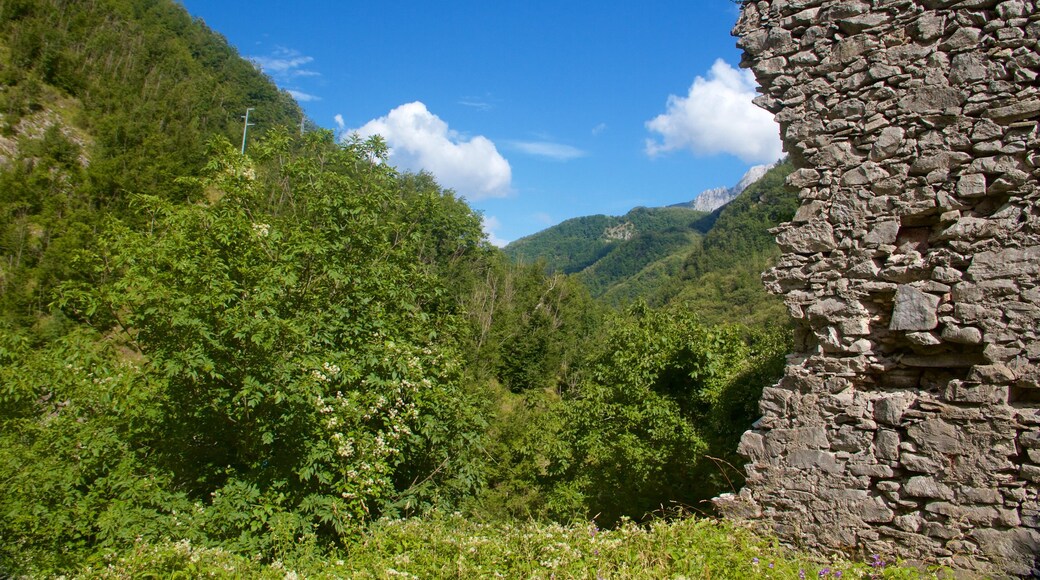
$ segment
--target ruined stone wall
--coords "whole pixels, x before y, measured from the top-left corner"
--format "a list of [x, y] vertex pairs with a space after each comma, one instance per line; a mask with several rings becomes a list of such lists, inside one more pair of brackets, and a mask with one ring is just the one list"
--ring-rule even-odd
[[763, 393], [760, 422], [743, 437], [740, 450], [749, 459], [747, 484], [740, 494], [718, 500], [725, 513], [769, 522], [783, 538], [811, 547], [892, 554], [996, 574], [1039, 575], [1040, 533], [1040, 344], [1037, 325], [1040, 320], [1040, 81], [1040, 8], [1035, 0], [767, 0], [745, 3], [735, 34], [764, 92], [755, 102], [777, 115], [786, 149], [798, 169], [787, 180], [799, 192], [801, 206], [792, 222], [776, 230], [784, 256], [764, 278], [770, 290], [782, 295], [798, 326], [796, 348], [781, 382]]

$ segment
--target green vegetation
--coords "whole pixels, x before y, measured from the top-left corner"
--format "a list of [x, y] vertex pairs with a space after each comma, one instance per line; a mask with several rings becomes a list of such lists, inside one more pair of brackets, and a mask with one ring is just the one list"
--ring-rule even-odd
[[649, 526], [638, 526], [628, 521], [615, 529], [601, 529], [592, 523], [565, 525], [529, 522], [506, 525], [479, 524], [459, 515], [432, 514], [429, 518], [385, 521], [375, 525], [367, 537], [351, 549], [348, 557], [264, 564], [217, 549], [200, 547], [187, 542], [138, 545], [82, 571], [80, 578], [105, 578], [168, 577], [182, 572], [192, 577], [319, 578], [562, 578], [713, 578], [738, 580], [766, 578], [891, 579], [919, 579], [944, 577], [938, 572], [895, 566], [879, 557], [869, 557], [865, 563], [841, 559], [817, 560], [791, 553], [745, 528], [706, 519], [686, 519], [673, 522], [658, 521]]
[[[0, 4], [0, 469], [0, 576], [376, 576], [507, 575], [572, 577], [697, 574], [739, 577], [818, 569], [744, 529], [682, 515], [710, 509], [705, 500], [741, 484], [735, 442], [756, 417], [759, 392], [779, 376], [789, 337], [759, 315], [752, 325], [714, 324], [732, 298], [691, 291], [710, 276], [737, 276], [739, 289], [774, 254], [764, 230], [790, 207], [775, 177], [735, 210], [710, 217], [682, 208], [635, 209], [623, 218], [596, 217], [569, 222], [547, 254], [533, 237], [524, 251], [541, 259], [513, 261], [486, 242], [476, 213], [426, 174], [402, 174], [386, 164], [386, 145], [378, 138], [340, 143], [326, 130], [297, 135], [299, 108], [219, 38], [169, 0], [3, 0]], [[245, 106], [255, 107], [258, 130], [246, 156], [235, 145]], [[749, 290], [734, 308], [757, 308], [759, 297]], [[598, 295], [634, 303], [614, 312]], [[841, 563], [851, 573], [899, 575]]]
[[207, 158], [206, 143], [213, 134], [233, 139], [242, 131], [240, 117], [249, 105], [259, 126], [297, 125], [302, 115], [298, 106], [228, 45], [172, 2], [145, 0], [104, 0], [74, 3], [57, 0], [7, 0], [0, 4], [0, 123], [1, 155], [6, 158], [0, 176], [0, 251], [5, 259], [0, 268], [0, 315], [21, 324], [31, 323], [35, 314], [49, 310], [50, 293], [58, 281], [77, 275], [67, 260], [69, 250], [86, 245], [111, 214], [130, 219], [127, 209], [131, 194], [148, 194], [181, 203], [198, 193], [191, 182], [177, 179], [198, 174]]

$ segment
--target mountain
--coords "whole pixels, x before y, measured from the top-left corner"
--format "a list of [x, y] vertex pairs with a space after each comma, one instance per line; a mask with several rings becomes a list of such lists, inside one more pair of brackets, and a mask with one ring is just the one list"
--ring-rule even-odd
[[750, 168], [739, 181], [736, 185], [727, 188], [723, 187], [714, 188], [703, 191], [691, 201], [678, 204], [674, 204], [669, 207], [688, 207], [697, 211], [712, 212], [728, 203], [753, 183], [762, 177], [774, 165], [757, 165]]
[[[785, 180], [794, 168], [789, 161], [785, 160], [770, 168], [732, 201], [712, 214], [712, 224], [699, 245], [686, 253], [681, 264], [670, 264], [672, 277], [658, 280], [653, 284], [643, 284], [650, 304], [681, 303], [699, 313], [705, 322], [739, 321], [754, 325], [770, 322], [779, 323], [788, 319], [782, 302], [778, 297], [767, 294], [761, 282], [761, 273], [773, 263], [780, 253], [770, 229], [792, 219], [798, 206], [797, 193], [785, 186]], [[624, 291], [639, 280], [638, 275], [613, 289], [614, 294]], [[650, 263], [647, 271], [659, 266]]]
[[793, 167], [785, 160], [777, 164], [752, 168], [731, 191], [740, 190], [731, 201], [709, 214], [690, 209], [692, 203], [662, 208], [638, 208], [621, 217], [597, 215], [571, 219], [506, 246], [505, 253], [517, 261], [544, 261], [547, 270], [573, 274], [588, 286], [591, 294], [610, 304], [621, 305], [643, 297], [653, 306], [679, 302], [691, 304], [707, 322], [742, 321], [754, 324], [784, 319], [783, 307], [779, 300], [765, 293], [759, 275], [779, 255], [770, 229], [793, 217], [798, 197], [783, 184]]
[[707, 229], [701, 224], [708, 214], [684, 208], [654, 208], [638, 207], [622, 216], [597, 215], [574, 218], [508, 244], [503, 251], [515, 261], [545, 261], [546, 270], [571, 274], [581, 272], [596, 265], [603, 271], [617, 272], [631, 270], [633, 259], [651, 259], [662, 256], [677, 247], [687, 245]]

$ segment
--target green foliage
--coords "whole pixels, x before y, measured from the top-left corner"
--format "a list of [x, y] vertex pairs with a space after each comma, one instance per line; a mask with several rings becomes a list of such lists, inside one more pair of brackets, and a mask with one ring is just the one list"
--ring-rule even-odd
[[[520, 260], [544, 259], [548, 269], [575, 273], [589, 288], [591, 294], [607, 304], [620, 307], [641, 298], [654, 306], [683, 303], [695, 309], [706, 323], [737, 321], [753, 326], [780, 323], [786, 320], [786, 312], [779, 298], [767, 295], [760, 282], [760, 274], [780, 255], [770, 229], [792, 218], [797, 205], [797, 195], [785, 188], [784, 181], [793, 168], [788, 161], [771, 169], [726, 206], [709, 215], [678, 207], [634, 209], [623, 217], [592, 216], [573, 219], [508, 245], [506, 254]], [[618, 235], [624, 231], [632, 236], [625, 240], [607, 238], [608, 232]]]
[[774, 540], [733, 524], [707, 519], [685, 519], [673, 522], [658, 521], [645, 528], [627, 523], [614, 530], [599, 529], [594, 523], [582, 522], [566, 526], [532, 523], [488, 525], [473, 522], [456, 515], [434, 514], [431, 518], [378, 522], [370, 535], [344, 553], [315, 561], [275, 562], [267, 566], [217, 550], [198, 547], [187, 542], [141, 545], [108, 559], [108, 565], [83, 569], [78, 577], [101, 578], [171, 577], [340, 578], [475, 578], [496, 577], [519, 578], [700, 578], [743, 579], [771, 578], [918, 579], [947, 577], [942, 569], [921, 570], [885, 562], [886, 557], [859, 563], [835, 556], [822, 560], [783, 548]]
[[619, 244], [610, 252], [581, 272], [578, 278], [586, 283], [594, 296], [602, 296], [622, 282], [637, 275], [651, 264], [661, 261], [696, 244], [700, 236], [696, 231], [688, 228], [672, 228], [667, 230], [645, 232]]
[[[382, 161], [386, 146], [379, 139], [337, 145], [329, 132], [314, 132], [299, 140], [278, 132], [255, 145], [256, 161], [241, 157], [228, 142], [215, 139], [205, 177], [189, 183], [207, 198], [180, 205], [154, 196], [135, 196], [136, 219], [114, 221], [70, 262], [78, 277], [60, 284], [59, 312], [29, 333], [10, 327], [0, 334], [0, 463], [8, 477], [0, 494], [0, 574], [48, 574], [78, 566], [83, 560], [170, 538], [270, 559], [306, 558], [361, 534], [369, 521], [382, 515], [407, 515], [456, 504], [483, 483], [479, 453], [484, 429], [474, 390], [464, 388], [459, 337], [464, 335], [459, 292], [448, 285], [453, 270], [486, 254], [478, 217], [423, 176], [399, 176]], [[155, 556], [174, 568], [183, 564], [176, 550]], [[91, 324], [97, 331], [76, 330], [75, 320]], [[61, 338], [39, 342], [50, 331]]]
[[382, 578], [401, 576], [413, 578], [472, 578], [495, 577], [524, 578], [711, 578], [733, 579], [762, 578], [797, 578], [910, 579], [942, 577], [939, 571], [920, 572], [910, 567], [872, 566], [873, 562], [853, 562], [837, 557], [820, 561], [780, 547], [777, 542], [739, 526], [714, 520], [689, 518], [673, 522], [658, 521], [644, 528], [627, 522], [613, 530], [599, 529], [594, 523], [582, 522], [569, 525], [527, 523], [496, 526], [474, 523], [457, 516], [439, 516], [432, 519], [382, 522], [364, 542], [351, 551], [349, 559], [335, 563], [323, 573], [333, 577]]
[[603, 311], [591, 298], [586, 288], [573, 278], [559, 274], [546, 275], [543, 264], [511, 264], [498, 253], [474, 268], [484, 275], [472, 281], [471, 291], [462, 298], [470, 320], [469, 367], [476, 381], [496, 380], [515, 392], [539, 388], [561, 391], [576, 385], [590, 346], [596, 338]]
[[[593, 517], [603, 524], [612, 524], [623, 517], [641, 518], [658, 509], [699, 508], [699, 503], [727, 490], [740, 475], [725, 472], [724, 461], [733, 461], [739, 436], [757, 417], [757, 401], [763, 388], [779, 379], [788, 342], [787, 334], [779, 330], [752, 330], [736, 326], [706, 326], [686, 308], [653, 309], [640, 303], [609, 320], [608, 330], [590, 360], [583, 381], [561, 399], [527, 392], [522, 398], [505, 398], [493, 430], [497, 463], [490, 478], [490, 488], [475, 511], [494, 516], [531, 516], [566, 520]], [[488, 506], [511, 495], [512, 506]]]
[[240, 114], [250, 105], [261, 131], [279, 124], [298, 124], [300, 108], [220, 38], [170, 0], [99, 0], [95, 2], [67, 2], [56, 0], [18, 0], [0, 4], [0, 113], [4, 114], [0, 132], [16, 141], [16, 150], [0, 168], [0, 314], [21, 326], [33, 325], [34, 318], [47, 313], [51, 290], [59, 282], [77, 276], [68, 266], [71, 250], [84, 246], [111, 216], [129, 221], [135, 214], [127, 209], [131, 194], [150, 195], [181, 202], [197, 192], [192, 183], [175, 178], [198, 175], [206, 160], [206, 141], [217, 133], [232, 139], [241, 133]]
[[[213, 204], [174, 205], [155, 198], [137, 198], [151, 225], [145, 232], [119, 228], [89, 260], [90, 282], [65, 285], [62, 303], [101, 328], [114, 324], [148, 360], [148, 370], [165, 385], [163, 461], [193, 498], [211, 501], [221, 517], [211, 519], [207, 532], [241, 551], [268, 550], [271, 538], [242, 538], [259, 527], [275, 532], [273, 520], [332, 539], [357, 533], [365, 521], [403, 500], [406, 510], [437, 495], [428, 488], [459, 475], [469, 456], [465, 439], [478, 436], [459, 385], [451, 338], [453, 318], [429, 309], [439, 290], [415, 260], [411, 235], [397, 218], [401, 202], [392, 170], [369, 159], [380, 154], [378, 141], [334, 146], [330, 134], [313, 133], [302, 146], [323, 149], [323, 156], [303, 155], [284, 163], [278, 176], [294, 184], [274, 204], [252, 166], [237, 156], [228, 142], [219, 143], [203, 187], [220, 193]], [[290, 155], [288, 140], [276, 138], [256, 148], [263, 159]], [[472, 238], [472, 232], [455, 230], [454, 239]]]
[[0, 548], [0, 574], [35, 573], [65, 568], [93, 551], [116, 547], [137, 537], [153, 541], [184, 523], [184, 516], [192, 512], [191, 502], [172, 489], [169, 472], [144, 460], [150, 450], [139, 443], [157, 438], [156, 423], [160, 419], [161, 390], [134, 359], [123, 356], [88, 332], [74, 332], [47, 345], [33, 348], [26, 336], [12, 331], [0, 333], [0, 385], [0, 472], [5, 474], [0, 500], [0, 535], [5, 539]]

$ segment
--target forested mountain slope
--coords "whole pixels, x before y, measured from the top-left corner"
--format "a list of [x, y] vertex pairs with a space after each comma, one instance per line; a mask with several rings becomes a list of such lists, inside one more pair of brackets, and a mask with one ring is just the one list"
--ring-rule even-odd
[[798, 206], [797, 193], [786, 188], [784, 181], [793, 169], [789, 161], [784, 161], [774, 167], [732, 201], [714, 214], [714, 223], [699, 245], [686, 255], [676, 275], [660, 284], [649, 285], [650, 303], [682, 303], [700, 313], [703, 320], [710, 322], [737, 321], [753, 325], [765, 323], [787, 323], [787, 313], [780, 298], [767, 294], [761, 282], [761, 274], [780, 255], [774, 237], [769, 230], [792, 218]]
[[280, 124], [299, 125], [302, 112], [289, 95], [280, 91], [221, 38], [170, 0], [97, 0], [85, 3], [56, 0], [6, 0], [0, 4], [0, 290], [2, 314], [25, 321], [48, 309], [46, 294], [57, 281], [71, 276], [68, 250], [85, 245], [108, 215], [128, 216], [129, 194], [149, 194], [173, 201], [196, 199], [201, 193], [197, 186], [176, 178], [197, 175], [205, 163], [208, 139], [218, 134], [235, 142], [240, 139], [245, 108], [252, 107], [256, 134]]
[[594, 215], [570, 219], [537, 233], [512, 242], [504, 248], [505, 254], [517, 261], [530, 262], [542, 260], [549, 271], [570, 274], [580, 272], [607, 258], [619, 263], [607, 268], [613, 270], [631, 270], [631, 246], [639, 246], [639, 253], [648, 256], [661, 256], [677, 246], [686, 244], [704, 231], [702, 220], [706, 214], [685, 208], [655, 208], [637, 207], [623, 216]]

